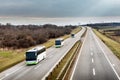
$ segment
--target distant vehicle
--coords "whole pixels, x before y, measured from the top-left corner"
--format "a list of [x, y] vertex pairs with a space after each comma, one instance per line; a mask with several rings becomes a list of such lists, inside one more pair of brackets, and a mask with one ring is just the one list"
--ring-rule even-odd
[[32, 64], [36, 64], [40, 61], [46, 58], [46, 50], [45, 46], [38, 46], [40, 47], [36, 47], [32, 49], [27, 51], [26, 54], [26, 63], [27, 65]]
[[59, 48], [64, 45], [64, 39], [62, 38], [58, 38], [60, 39], [56, 39], [55, 42], [55, 47], [58, 48]]
[[74, 32], [73, 34], [72, 32], [71, 37], [74, 38], [75, 36]]

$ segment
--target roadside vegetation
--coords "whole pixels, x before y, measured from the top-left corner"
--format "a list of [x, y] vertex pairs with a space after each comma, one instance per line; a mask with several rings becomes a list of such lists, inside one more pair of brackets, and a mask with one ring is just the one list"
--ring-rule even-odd
[[120, 43], [120, 27], [115, 27], [117, 28], [111, 27], [113, 28], [104, 28], [106, 29], [102, 28], [104, 29], [99, 29], [99, 33], [100, 32], [110, 38]]
[[108, 23], [96, 23], [90, 24], [86, 24], [86, 26], [89, 26], [95, 29], [100, 32], [104, 35], [120, 43], [120, 23], [115, 22], [112, 22]]
[[17, 26], [8, 24], [6, 25], [0, 25], [0, 48], [7, 48], [5, 47], [10, 48], [16, 49], [21, 48], [26, 48], [40, 44], [41, 44], [48, 41], [49, 39], [54, 38], [55, 38], [66, 35], [71, 33], [72, 29], [74, 29], [77, 27], [75, 26], [59, 26], [48, 24], [40, 26], [36, 25], [19, 25]]
[[54, 45], [54, 42], [56, 38], [61, 37], [65, 38], [65, 39], [69, 37], [71, 32], [76, 33], [80, 31], [81, 29], [80, 27], [72, 26], [59, 26], [48, 24], [40, 26], [36, 25], [22, 25], [16, 26], [8, 24], [6, 25], [0, 25], [0, 66], [1, 64], [0, 68], [0, 72], [20, 62], [24, 60], [25, 58], [24, 54], [27, 49], [28, 51], [28, 49], [38, 45], [43, 45], [47, 47], [45, 48], [48, 48]]
[[[109, 37], [101, 33], [94, 29], [94, 31], [99, 38], [111, 49], [116, 56], [120, 59], [120, 43], [114, 40], [112, 39], [114, 38], [109, 38]], [[111, 34], [111, 33], [110, 32], [110, 34]]]

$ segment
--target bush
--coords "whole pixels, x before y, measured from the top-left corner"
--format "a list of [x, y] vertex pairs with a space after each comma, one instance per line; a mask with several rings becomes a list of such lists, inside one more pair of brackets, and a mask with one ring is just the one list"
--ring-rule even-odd
[[12, 25], [10, 23], [6, 25], [0, 25], [0, 47], [6, 47], [21, 48], [25, 48], [39, 44], [46, 42], [48, 39], [52, 38], [56, 38], [62, 36], [66, 34], [70, 34], [72, 29], [77, 28], [74, 26], [64, 26], [66, 27], [62, 26], [58, 26], [50, 24], [40, 25], [16, 25], [18, 26]]

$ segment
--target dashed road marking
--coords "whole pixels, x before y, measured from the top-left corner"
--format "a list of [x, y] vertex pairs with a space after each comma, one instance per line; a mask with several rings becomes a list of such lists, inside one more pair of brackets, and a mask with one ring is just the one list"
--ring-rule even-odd
[[95, 70], [95, 68], [93, 68], [93, 75], [95, 76], [96, 75]]
[[92, 57], [92, 63], [94, 63], [94, 59]]
[[93, 56], [93, 52], [91, 52], [91, 56]]
[[119, 75], [113, 66], [105, 52], [100, 44], [100, 42], [96, 39], [98, 38], [95, 38], [95, 35], [92, 31], [92, 35], [93, 34], [95, 39], [98, 45], [102, 51], [106, 59], [114, 72], [119, 80], [120, 80], [120, 76]]
[[38, 69], [41, 65], [39, 65], [34, 68], [34, 69]]
[[116, 64], [112, 64], [114, 68], [115, 65]]

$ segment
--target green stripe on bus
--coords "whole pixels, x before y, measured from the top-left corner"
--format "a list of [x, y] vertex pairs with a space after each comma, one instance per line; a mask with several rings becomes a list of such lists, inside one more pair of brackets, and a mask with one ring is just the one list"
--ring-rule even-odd
[[27, 65], [32, 64], [37, 64], [37, 62], [26, 62], [26, 64], [29, 64]]
[[56, 45], [56, 48], [60, 48], [62, 46], [60, 45]]

